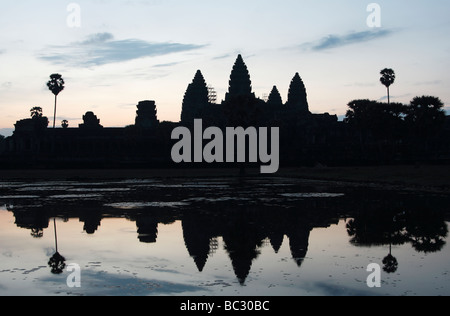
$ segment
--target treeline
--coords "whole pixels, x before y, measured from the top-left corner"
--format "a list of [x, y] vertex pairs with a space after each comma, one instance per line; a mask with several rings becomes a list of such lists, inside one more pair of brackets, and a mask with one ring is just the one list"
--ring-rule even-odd
[[432, 138], [438, 136], [443, 130], [446, 118], [442, 102], [439, 98], [430, 96], [423, 96], [421, 97], [416, 97], [407, 105], [399, 103], [393, 103], [387, 104], [369, 100], [357, 100], [351, 101], [348, 105], [349, 108], [344, 121], [361, 134], [359, 135], [368, 141], [368, 137], [380, 140], [390, 140], [408, 137], [423, 139]]
[[354, 132], [354, 137], [359, 142], [361, 153], [369, 155], [379, 152], [389, 156], [396, 155], [403, 158], [410, 157], [416, 159], [444, 159], [447, 154], [449, 142], [445, 128], [446, 124], [446, 116], [443, 103], [439, 98], [431, 96], [422, 96], [413, 98], [409, 104], [395, 103], [385, 103], [369, 100], [353, 100], [348, 105], [349, 109], [343, 122]]

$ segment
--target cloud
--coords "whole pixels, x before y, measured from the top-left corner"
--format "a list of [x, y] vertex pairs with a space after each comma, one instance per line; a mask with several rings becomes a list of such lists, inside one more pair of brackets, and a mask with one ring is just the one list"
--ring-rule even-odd
[[153, 68], [163, 68], [168, 67], [175, 66], [179, 64], [181, 64], [181, 62], [171, 62], [173, 63], [158, 64], [153, 66]]
[[11, 89], [12, 85], [12, 82], [5, 82], [1, 84], [1, 88], [6, 89]]
[[379, 85], [373, 82], [353, 82], [355, 83], [350, 83], [343, 85], [346, 87], [373, 87]]
[[418, 82], [414, 83], [415, 86], [432, 85], [432, 86], [437, 85], [441, 85], [443, 83], [442, 80], [432, 80], [430, 81], [426, 81]]
[[104, 43], [110, 40], [113, 40], [114, 36], [110, 33], [96, 33], [98, 34], [93, 34], [89, 36], [88, 36], [86, 40], [81, 42], [80, 44], [83, 45], [92, 45]]
[[313, 282], [315, 283], [305, 285], [305, 286], [311, 287], [313, 291], [319, 295], [332, 296], [372, 296], [378, 294], [372, 291], [367, 287], [365, 289], [353, 288], [348, 286], [340, 285], [335, 285], [324, 282]]
[[231, 54], [223, 54], [225, 55], [216, 56], [211, 59], [214, 60], [220, 60], [229, 58], [235, 55]]
[[392, 34], [393, 32], [392, 30], [382, 29], [377, 29], [375, 30], [366, 31], [358, 32], [353, 32], [343, 35], [338, 35], [332, 34], [325, 37], [317, 41], [305, 43], [299, 46], [306, 50], [318, 51], [322, 51], [336, 48], [370, 41], [386, 37]]
[[[398, 95], [390, 95], [390, 99], [392, 100], [397, 99], [401, 99], [409, 97], [412, 97], [412, 94], [410, 93], [406, 93], [408, 94]], [[383, 96], [377, 101], [384, 101], [388, 99], [387, 95]]]
[[[179, 295], [184, 295], [187, 293], [203, 292], [208, 290], [201, 287], [188, 284], [141, 278], [137, 276], [126, 275], [110, 273], [102, 271], [100, 272], [85, 268], [82, 272], [82, 287], [71, 289], [71, 294], [76, 295], [97, 296], [95, 295], [116, 296], [131, 296], [158, 295], [170, 296]], [[46, 289], [50, 289], [49, 293], [52, 293], [54, 289], [54, 284], [58, 284], [61, 280], [60, 276], [49, 275], [39, 280], [39, 285]], [[162, 272], [168, 272], [166, 269]]]
[[166, 42], [155, 43], [137, 39], [114, 40], [114, 36], [110, 33], [98, 33], [88, 36], [84, 41], [72, 43], [64, 46], [51, 46], [38, 56], [39, 59], [60, 65], [64, 65], [76, 67], [85, 67], [100, 66], [108, 64], [124, 62], [146, 57], [152, 57], [166, 55], [174, 53], [183, 52], [199, 49], [206, 45], [185, 44]]

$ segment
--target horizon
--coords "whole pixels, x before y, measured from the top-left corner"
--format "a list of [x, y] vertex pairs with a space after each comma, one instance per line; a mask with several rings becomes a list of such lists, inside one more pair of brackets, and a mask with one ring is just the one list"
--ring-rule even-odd
[[69, 121], [71, 127], [78, 126], [87, 111], [93, 111], [105, 127], [123, 127], [134, 123], [136, 105], [143, 100], [155, 100], [160, 121], [179, 121], [184, 94], [197, 70], [201, 70], [207, 83], [216, 89], [219, 104], [228, 89], [228, 81], [236, 55], [242, 54], [250, 73], [253, 89], [257, 97], [262, 98], [270, 93], [273, 86], [277, 86], [285, 103], [291, 78], [298, 72], [306, 85], [311, 112], [336, 114], [342, 119], [346, 112], [348, 102], [357, 99], [386, 100], [386, 89], [379, 81], [379, 72], [386, 67], [394, 69], [398, 77], [391, 89], [391, 101], [408, 104], [415, 96], [430, 95], [439, 97], [445, 105], [446, 114], [450, 114], [450, 93], [447, 89], [450, 45], [444, 39], [450, 28], [446, 16], [450, 3], [439, 0], [431, 6], [419, 1], [398, 1], [394, 3], [379, 1], [381, 25], [372, 27], [367, 23], [372, 13], [367, 10], [370, 2], [350, 1], [343, 5], [329, 1], [318, 3], [285, 0], [282, 5], [271, 1], [256, 1], [215, 3], [199, 0], [194, 4], [177, 1], [115, 1], [101, 2], [78, 1], [71, 6], [65, 3], [55, 5], [49, 0], [37, 3], [29, 0], [20, 3], [8, 2], [0, 14], [1, 43], [0, 58], [4, 70], [0, 75], [0, 108], [4, 111], [0, 121], [0, 135], [11, 136], [16, 121], [29, 117], [30, 107], [41, 106], [46, 117], [53, 118], [53, 97], [45, 85], [51, 73], [60, 73], [66, 81], [66, 88], [58, 97], [57, 126], [64, 119]]

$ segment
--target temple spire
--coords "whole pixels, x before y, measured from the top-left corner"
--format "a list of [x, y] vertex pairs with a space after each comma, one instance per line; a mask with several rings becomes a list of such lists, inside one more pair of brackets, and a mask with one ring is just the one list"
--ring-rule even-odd
[[309, 112], [309, 107], [307, 99], [307, 95], [305, 86], [299, 74], [300, 73], [296, 73], [290, 84], [289, 92], [288, 97], [287, 106], [293, 109], [302, 111], [303, 112]]
[[252, 90], [250, 75], [248, 71], [247, 67], [241, 55], [238, 55], [237, 59], [234, 65], [230, 76], [229, 87], [229, 91], [226, 95], [225, 101], [229, 101], [232, 98], [238, 96], [247, 96], [254, 97]]
[[202, 113], [209, 104], [209, 91], [204, 78], [200, 70], [198, 70], [192, 82], [188, 87], [184, 97], [183, 104], [181, 119], [182, 122], [193, 122], [197, 118], [201, 118]]
[[276, 86], [274, 86], [268, 98], [267, 104], [275, 106], [280, 106], [283, 104], [281, 96]]

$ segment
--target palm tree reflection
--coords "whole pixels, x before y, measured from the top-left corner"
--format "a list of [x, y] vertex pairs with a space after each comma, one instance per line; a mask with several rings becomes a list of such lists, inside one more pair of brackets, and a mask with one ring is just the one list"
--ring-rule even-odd
[[392, 254], [392, 245], [402, 245], [406, 243], [410, 243], [416, 252], [431, 253], [441, 251], [446, 244], [445, 240], [448, 235], [448, 228], [441, 212], [429, 210], [425, 211], [419, 208], [398, 213], [399, 212], [388, 210], [381, 210], [374, 212], [361, 212], [347, 223], [347, 233], [351, 238], [349, 242], [357, 246], [383, 246], [389, 244], [389, 253], [383, 260], [383, 270], [388, 273], [393, 273], [397, 271], [399, 264], [397, 260]]
[[392, 255], [392, 246], [390, 243], [389, 248], [389, 254], [384, 258], [382, 262], [383, 264], [383, 270], [387, 273], [394, 273], [397, 271], [398, 267], [398, 262], [396, 258]]
[[51, 269], [51, 273], [54, 274], [61, 274], [64, 270], [66, 266], [65, 262], [66, 260], [58, 251], [57, 231], [56, 226], [56, 217], [52, 220], [54, 221], [55, 243], [55, 253], [49, 260], [48, 264]]

